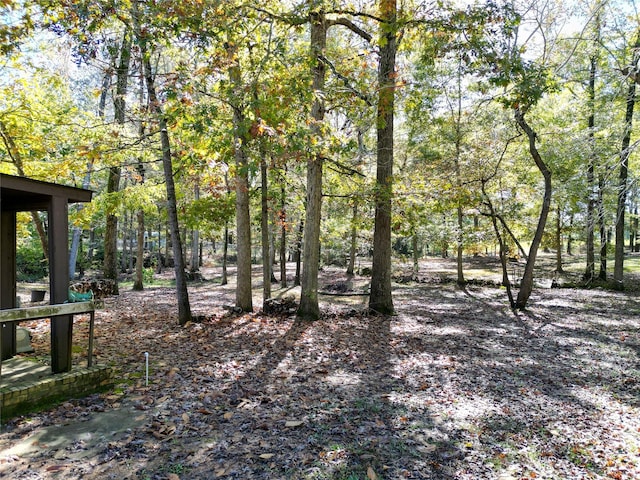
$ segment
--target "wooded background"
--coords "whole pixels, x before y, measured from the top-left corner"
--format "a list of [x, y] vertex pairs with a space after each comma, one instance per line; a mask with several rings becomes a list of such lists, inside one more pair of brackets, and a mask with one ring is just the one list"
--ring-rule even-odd
[[[285, 261], [298, 261], [301, 290], [299, 317], [318, 318], [318, 269], [324, 263], [338, 263], [353, 274], [358, 258], [372, 259], [369, 309], [383, 313], [392, 313], [391, 276], [393, 261], [412, 259], [416, 267], [424, 254], [456, 256], [458, 260], [458, 283], [465, 283], [462, 255], [500, 255], [511, 306], [525, 309], [531, 291], [537, 252], [543, 247], [557, 252], [557, 270], [561, 272], [565, 253], [585, 255], [584, 282], [624, 288], [624, 254], [638, 249], [638, 191], [635, 174], [637, 157], [633, 126], [640, 55], [640, 16], [635, 2], [610, 0], [470, 2], [370, 1], [273, 1], [159, 0], [38, 1], [5, 0], [0, 3], [2, 62], [0, 66], [0, 172], [94, 189], [96, 199], [87, 207], [72, 209], [71, 273], [95, 267], [114, 281], [122, 271], [135, 271], [135, 288], [141, 289], [154, 268], [174, 266], [181, 324], [191, 318], [186, 282], [189, 271], [198, 271], [203, 255], [220, 254], [225, 282], [227, 261], [237, 263], [236, 307], [252, 311], [251, 263], [261, 257], [265, 300], [271, 297], [271, 279], [286, 285]], [[46, 253], [46, 214], [20, 216], [20, 263], [37, 277]], [[517, 296], [511, 294], [507, 263], [518, 256], [524, 265]]]

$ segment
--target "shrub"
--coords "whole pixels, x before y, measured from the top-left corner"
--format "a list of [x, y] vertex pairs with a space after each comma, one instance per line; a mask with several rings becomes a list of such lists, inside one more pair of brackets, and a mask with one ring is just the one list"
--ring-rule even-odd
[[17, 280], [30, 282], [39, 280], [45, 277], [48, 272], [48, 265], [43, 253], [41, 246], [36, 244], [26, 244], [17, 248], [16, 257]]

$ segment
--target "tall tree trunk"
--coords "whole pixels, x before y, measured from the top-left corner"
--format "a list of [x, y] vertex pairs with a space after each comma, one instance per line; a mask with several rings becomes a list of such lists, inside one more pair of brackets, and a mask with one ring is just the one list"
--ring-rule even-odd
[[168, 220], [174, 258], [174, 265], [178, 306], [178, 320], [180, 325], [184, 325], [192, 319], [189, 301], [182, 244], [180, 236], [179, 224], [177, 214], [177, 206], [171, 148], [167, 122], [162, 110], [162, 106], [157, 96], [153, 73], [151, 68], [150, 53], [147, 49], [147, 39], [141, 31], [137, 10], [137, 4], [134, 2], [134, 19], [136, 26], [136, 35], [140, 50], [150, 109], [155, 115], [159, 125], [162, 150], [162, 159], [167, 199], [167, 208]]
[[222, 270], [221, 279], [221, 285], [227, 285], [228, 283], [227, 265], [228, 261], [228, 250], [229, 240], [228, 242], [229, 233], [228, 222], [225, 222], [224, 234], [223, 247]]
[[358, 214], [358, 199], [354, 197], [353, 202], [352, 210], [351, 229], [350, 241], [349, 256], [349, 260], [346, 275], [354, 275], [356, 253], [357, 247], [357, 236], [358, 230], [357, 226]]
[[[145, 217], [143, 208], [139, 208], [136, 213], [137, 227], [137, 235], [135, 275], [133, 290], [140, 291], [144, 290], [143, 274], [144, 264], [144, 251], [145, 247], [144, 242], [145, 224], [144, 219]], [[140, 184], [144, 184], [145, 178], [145, 173], [144, 164], [139, 160], [137, 167], [138, 177], [138, 181]], [[144, 133], [142, 125], [140, 128], [140, 134]]]
[[599, 255], [600, 259], [599, 272], [598, 279], [605, 281], [607, 280], [607, 266], [608, 244], [607, 228], [606, 223], [604, 205], [604, 199], [605, 179], [603, 174], [599, 174], [598, 183], [597, 214], [598, 220], [600, 243], [600, 251]]
[[[585, 281], [592, 281], [595, 277], [595, 246], [594, 235], [596, 219], [597, 190], [597, 186], [595, 182], [595, 170], [597, 159], [595, 140], [595, 85], [597, 66], [597, 54], [593, 54], [590, 59], [590, 68], [588, 90], [588, 101], [589, 115], [588, 119], [589, 157], [589, 163], [587, 169], [587, 195], [588, 195], [586, 225], [587, 229], [586, 234], [586, 267], [584, 275]], [[598, 37], [599, 35], [599, 26], [598, 28]]]
[[414, 230], [411, 236], [412, 246], [412, 253], [413, 267], [412, 271], [414, 280], [418, 280], [419, 268], [419, 258], [418, 237], [417, 232]]
[[537, 136], [525, 120], [523, 111], [519, 109], [515, 109], [515, 118], [517, 123], [527, 136], [529, 143], [529, 151], [536, 165], [544, 178], [544, 196], [536, 230], [532, 241], [523, 276], [520, 289], [516, 300], [515, 307], [520, 310], [524, 310], [526, 306], [533, 289], [534, 269], [538, 250], [542, 240], [550, 207], [552, 191], [551, 176], [551, 172], [541, 157], [536, 146], [536, 140]]
[[295, 255], [295, 267], [294, 286], [300, 286], [301, 282], [301, 271], [302, 249], [302, 243], [304, 227], [304, 220], [300, 219], [296, 236]]
[[[190, 262], [190, 268], [191, 272], [195, 272], [199, 271], [201, 265], [200, 262], [200, 234], [199, 229], [195, 228], [192, 233], [191, 249]], [[200, 192], [199, 179], [196, 179], [196, 184], [194, 188], [194, 196], [195, 200], [200, 200]]]
[[[302, 261], [303, 265], [300, 302], [297, 312], [297, 317], [308, 320], [317, 320], [320, 315], [318, 300], [318, 274], [320, 262], [319, 244], [322, 196], [323, 155], [319, 152], [313, 152], [307, 160], [307, 182], [306, 207]], [[311, 32], [310, 53], [312, 61], [312, 88], [315, 95], [311, 111], [313, 121], [311, 135], [315, 137], [323, 136], [322, 127], [325, 113], [324, 98], [324, 91], [326, 68], [325, 64], [321, 59], [326, 46], [327, 34], [327, 24], [324, 12], [315, 12], [310, 15]]]
[[397, 82], [395, 68], [397, 48], [396, 0], [379, 0], [380, 16], [382, 20], [380, 35], [380, 56], [378, 68], [379, 95], [377, 109], [377, 152], [373, 257], [369, 310], [383, 314], [394, 314], [394, 309], [391, 288], [391, 222], [393, 185], [394, 137], [394, 106], [396, 82]]
[[140, 291], [144, 289], [143, 277], [144, 261], [144, 234], [145, 230], [144, 221], [144, 212], [141, 208], [136, 212], [137, 226], [137, 246], [136, 255], [135, 274], [135, 278], [133, 286], [133, 290]]
[[287, 223], [286, 208], [286, 193], [284, 177], [281, 184], [280, 201], [280, 206], [281, 210], [279, 219], [280, 223], [280, 282], [281, 288], [287, 288], [287, 243], [286, 232], [287, 228], [286, 221]]
[[265, 308], [267, 300], [271, 298], [271, 279], [272, 275], [271, 270], [272, 264], [270, 250], [270, 236], [268, 190], [268, 171], [265, 157], [263, 156], [260, 163], [261, 179], [261, 240], [263, 275], [263, 309]]
[[628, 162], [630, 154], [630, 142], [632, 130], [633, 116], [636, 97], [636, 78], [640, 57], [640, 35], [639, 33], [634, 46], [633, 60], [629, 70], [630, 79], [626, 99], [626, 106], [624, 130], [620, 154], [620, 165], [618, 183], [618, 195], [616, 219], [615, 234], [614, 281], [616, 288], [623, 289], [624, 287], [623, 279], [624, 257], [625, 235], [625, 215], [627, 194]]
[[638, 252], [638, 205], [635, 205], [633, 212], [633, 217], [631, 220], [631, 235], [629, 240], [630, 248], [632, 252]]
[[463, 286], [466, 282], [464, 277], [463, 262], [464, 230], [464, 221], [462, 199], [462, 183], [460, 163], [461, 158], [462, 138], [462, 76], [462, 59], [459, 59], [459, 63], [457, 73], [457, 106], [455, 118], [455, 169], [457, 193], [457, 206], [456, 210], [457, 216], [456, 248], [457, 272], [457, 284]]
[[[119, 125], [123, 125], [125, 121], [126, 98], [131, 56], [132, 35], [130, 28], [126, 25], [123, 35], [120, 51], [120, 60], [116, 72], [116, 93], [114, 99], [115, 122]], [[105, 278], [113, 280], [115, 293], [118, 293], [118, 262], [117, 253], [118, 219], [116, 213], [113, 209], [107, 212], [104, 239], [104, 254], [103, 273]], [[120, 189], [121, 169], [118, 165], [109, 168], [107, 184], [107, 194], [116, 194]]]
[[556, 250], [556, 272], [561, 273], [563, 272], [562, 259], [562, 229], [561, 212], [561, 208], [558, 204], [556, 212], [556, 232], [555, 236]]
[[237, 47], [229, 42], [227, 52], [230, 61], [229, 74], [231, 83], [234, 87], [236, 97], [233, 102], [234, 153], [235, 165], [236, 216], [237, 274], [236, 297], [236, 306], [245, 312], [253, 311], [252, 294], [251, 263], [252, 259], [251, 242], [251, 229], [249, 209], [249, 177], [247, 151], [247, 133], [245, 113], [241, 98], [243, 88], [242, 83], [240, 66], [237, 57]]
[[481, 189], [484, 201], [483, 203], [489, 208], [489, 213], [499, 247], [499, 254], [502, 270], [502, 284], [506, 289], [511, 308], [516, 308], [516, 303], [514, 299], [510, 281], [509, 279], [507, 251], [507, 246], [498, 223], [498, 215], [489, 197], [486, 192], [486, 182], [484, 179], [481, 184]]
[[573, 241], [573, 233], [574, 219], [574, 215], [573, 211], [570, 215], [569, 224], [569, 228], [567, 238], [567, 245], [566, 252], [568, 256], [572, 256], [573, 254], [573, 247], [572, 249]]

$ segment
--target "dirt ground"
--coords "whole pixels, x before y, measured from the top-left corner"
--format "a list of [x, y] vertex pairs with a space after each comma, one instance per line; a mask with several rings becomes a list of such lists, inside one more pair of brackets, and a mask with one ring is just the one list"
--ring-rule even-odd
[[[96, 317], [96, 353], [100, 362], [113, 364], [118, 370], [117, 385], [109, 392], [67, 402], [56, 408], [10, 421], [0, 432], [0, 477], [22, 479], [435, 479], [640, 479], [640, 300], [636, 292], [613, 292], [600, 289], [536, 288], [526, 312], [510, 311], [504, 289], [495, 286], [471, 284], [463, 289], [448, 281], [452, 260], [425, 260], [416, 283], [399, 271], [394, 278], [394, 317], [366, 315], [368, 277], [345, 278], [341, 270], [326, 268], [321, 275], [321, 320], [310, 323], [297, 322], [292, 314], [296, 302], [279, 301], [276, 314], [261, 313], [260, 272], [256, 271], [254, 314], [233, 313], [234, 285], [219, 286], [217, 269], [204, 270], [205, 282], [190, 284], [189, 294], [196, 321], [181, 328], [177, 323], [175, 295], [172, 287], [150, 288], [141, 293], [122, 288], [120, 296], [107, 298]], [[94, 428], [97, 417], [116, 414], [116, 418], [136, 420], [92, 442], [81, 435]], [[55, 426], [74, 426], [67, 438], [46, 442], [38, 434]], [[46, 358], [46, 330], [34, 326], [35, 357]], [[85, 345], [86, 322], [80, 321], [74, 334], [79, 345]], [[273, 286], [276, 297], [296, 296], [297, 289]], [[466, 266], [487, 274], [487, 261]], [[145, 351], [149, 356], [149, 385], [145, 385]], [[15, 453], [17, 444], [36, 446], [23, 453]]]

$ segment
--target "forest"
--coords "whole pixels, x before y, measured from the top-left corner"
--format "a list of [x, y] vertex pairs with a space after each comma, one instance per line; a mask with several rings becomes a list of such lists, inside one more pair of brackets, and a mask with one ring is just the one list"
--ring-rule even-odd
[[[635, 0], [262, 0], [0, 0], [0, 172], [93, 190], [92, 203], [70, 206], [69, 265], [72, 286], [98, 283], [108, 291], [98, 316], [97, 354], [116, 365], [123, 382], [112, 391], [16, 421], [0, 437], [0, 472], [32, 478], [106, 478], [214, 478], [387, 479], [396, 478], [633, 478], [640, 473], [638, 281], [640, 250], [635, 122], [640, 66], [640, 12]], [[10, 446], [37, 430], [128, 409], [138, 413], [122, 423], [130, 429], [106, 443], [75, 444], [24, 461]], [[33, 212], [18, 214], [18, 274], [22, 287], [47, 278], [47, 213]], [[140, 351], [152, 359], [152, 385], [140, 379]], [[126, 324], [137, 351], [122, 351], [117, 331]], [[35, 329], [34, 345], [46, 349], [46, 334]]]
[[[632, 141], [640, 31], [634, 2], [482, 2], [475, 4], [436, 2], [272, 2], [255, 7], [236, 2], [4, 2], [0, 169], [4, 172], [88, 188], [96, 193], [91, 206], [72, 210], [71, 275], [93, 269], [117, 283], [120, 273], [131, 272], [139, 289], [154, 269], [175, 268], [181, 325], [190, 320], [186, 278], [201, 268], [204, 254], [222, 252], [220, 262], [237, 264], [236, 307], [251, 311], [251, 264], [262, 264], [264, 279], [274, 279], [287, 260], [299, 262], [300, 318], [318, 319], [317, 271], [323, 264], [338, 264], [353, 274], [356, 258], [371, 260], [370, 310], [392, 313], [391, 278], [394, 262], [410, 259], [415, 267], [426, 254], [458, 258], [457, 283], [465, 284], [462, 257], [493, 255], [504, 260], [504, 281], [512, 308], [525, 309], [532, 289], [538, 251], [556, 251], [558, 272], [563, 272], [563, 256], [584, 255], [583, 284], [624, 289], [624, 255], [638, 250], [637, 190], [633, 172], [636, 143]], [[45, 220], [34, 214], [21, 218], [20, 262], [27, 276], [37, 274], [46, 255]], [[522, 278], [508, 280], [508, 263], [515, 258], [523, 263]], [[263, 281], [263, 300], [271, 298], [270, 281]], [[513, 295], [509, 283], [519, 284]]]

